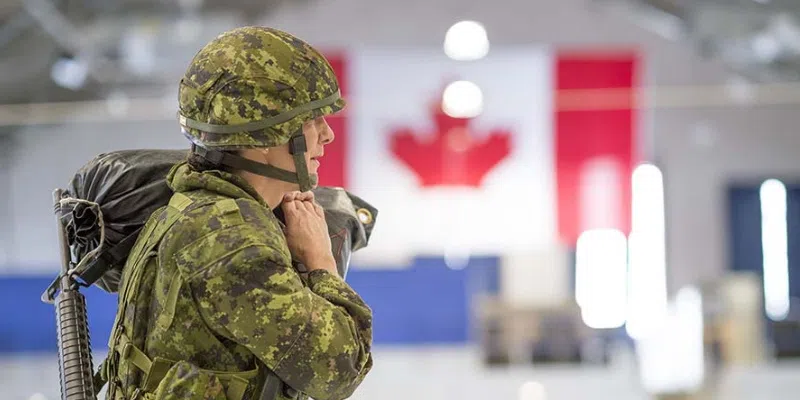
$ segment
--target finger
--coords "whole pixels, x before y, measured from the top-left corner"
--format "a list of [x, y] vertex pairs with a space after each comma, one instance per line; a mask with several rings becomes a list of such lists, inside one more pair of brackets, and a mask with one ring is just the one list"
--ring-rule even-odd
[[324, 218], [324, 209], [317, 203], [313, 203], [314, 210], [316, 214], [320, 217]]
[[296, 215], [304, 214], [308, 211], [307, 210], [305, 206], [303, 201], [295, 200], [290, 202], [291, 203]]
[[288, 217], [290, 214], [293, 215], [297, 212], [297, 206], [294, 201], [284, 201], [280, 204], [283, 210], [285, 215]]
[[294, 201], [298, 199], [298, 195], [299, 197], [301, 194], [301, 192], [297, 191], [291, 191], [293, 192], [288, 192], [285, 194], [284, 195], [284, 201]]
[[314, 199], [314, 193], [310, 191], [306, 191], [308, 192], [303, 192], [298, 194], [297, 199], [303, 201], [313, 201]]
[[314, 207], [314, 203], [310, 201], [303, 201], [302, 204], [304, 209], [310, 213], [315, 213]]

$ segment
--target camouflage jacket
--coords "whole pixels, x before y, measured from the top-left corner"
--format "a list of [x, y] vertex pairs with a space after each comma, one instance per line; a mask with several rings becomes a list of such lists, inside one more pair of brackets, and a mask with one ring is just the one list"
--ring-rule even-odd
[[[217, 171], [200, 173], [193, 171], [185, 164], [178, 164], [169, 174], [167, 182], [175, 192], [201, 206], [187, 208], [166, 231], [157, 249], [157, 271], [146, 271], [140, 293], [151, 293], [146, 321], [132, 321], [141, 317], [142, 300], [137, 303], [138, 312], [127, 312], [121, 319], [127, 326], [135, 326], [132, 340], [148, 357], [187, 361], [200, 369], [231, 372], [250, 370], [260, 365], [267, 367], [291, 387], [317, 400], [349, 398], [371, 368], [372, 313], [370, 309], [355, 291], [337, 275], [318, 270], [302, 276], [294, 269], [280, 222], [253, 188], [241, 178]], [[169, 209], [148, 223], [162, 223], [174, 209]], [[131, 374], [124, 381], [135, 381]]]

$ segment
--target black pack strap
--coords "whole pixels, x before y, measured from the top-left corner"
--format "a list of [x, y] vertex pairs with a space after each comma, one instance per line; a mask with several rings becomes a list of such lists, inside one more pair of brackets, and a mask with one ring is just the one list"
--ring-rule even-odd
[[92, 285], [114, 266], [121, 266], [121, 264], [127, 257], [141, 232], [142, 226], [133, 233], [127, 236], [115, 246], [107, 250], [100, 253], [95, 261], [90, 264], [88, 268], [77, 275], [80, 280], [82, 285], [87, 287]]

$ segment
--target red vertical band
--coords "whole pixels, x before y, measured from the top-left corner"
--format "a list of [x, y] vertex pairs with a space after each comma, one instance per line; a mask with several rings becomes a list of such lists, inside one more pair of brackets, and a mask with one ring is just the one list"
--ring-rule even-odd
[[[325, 154], [321, 161], [321, 165], [319, 171], [319, 184], [322, 186], [330, 186], [347, 187], [346, 159], [348, 146], [348, 131], [349, 127], [348, 118], [348, 114], [352, 111], [349, 105], [344, 110], [337, 114], [326, 118], [328, 123], [335, 135], [335, 140], [330, 144], [325, 146]], [[346, 100], [349, 93], [349, 86], [348, 65], [345, 52], [333, 52], [326, 53], [326, 57], [331, 64], [338, 78], [342, 95]]]
[[[627, 235], [630, 231], [631, 197], [630, 177], [635, 164], [635, 150], [637, 110], [634, 102], [638, 59], [634, 53], [572, 53], [558, 54], [555, 67], [555, 85], [554, 120], [558, 226], [560, 239], [568, 245], [573, 245], [587, 224], [582, 219], [586, 209], [593, 205], [583, 203], [593, 201], [591, 195], [587, 197], [581, 185], [585, 182], [587, 163], [602, 159], [615, 165], [620, 177], [615, 185], [616, 204], [609, 205], [615, 210], [606, 210], [619, 217], [602, 227], [619, 229]], [[609, 204], [599, 200], [598, 204]]]

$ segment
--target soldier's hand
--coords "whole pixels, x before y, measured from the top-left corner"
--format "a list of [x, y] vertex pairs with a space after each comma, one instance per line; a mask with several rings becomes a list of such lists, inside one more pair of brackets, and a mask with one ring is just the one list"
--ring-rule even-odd
[[287, 244], [294, 259], [304, 264], [309, 271], [317, 269], [325, 269], [334, 274], [337, 273], [335, 260], [331, 252], [331, 244], [327, 225], [322, 207], [315, 202], [313, 192], [292, 192], [285, 194], [281, 204], [285, 217]]

